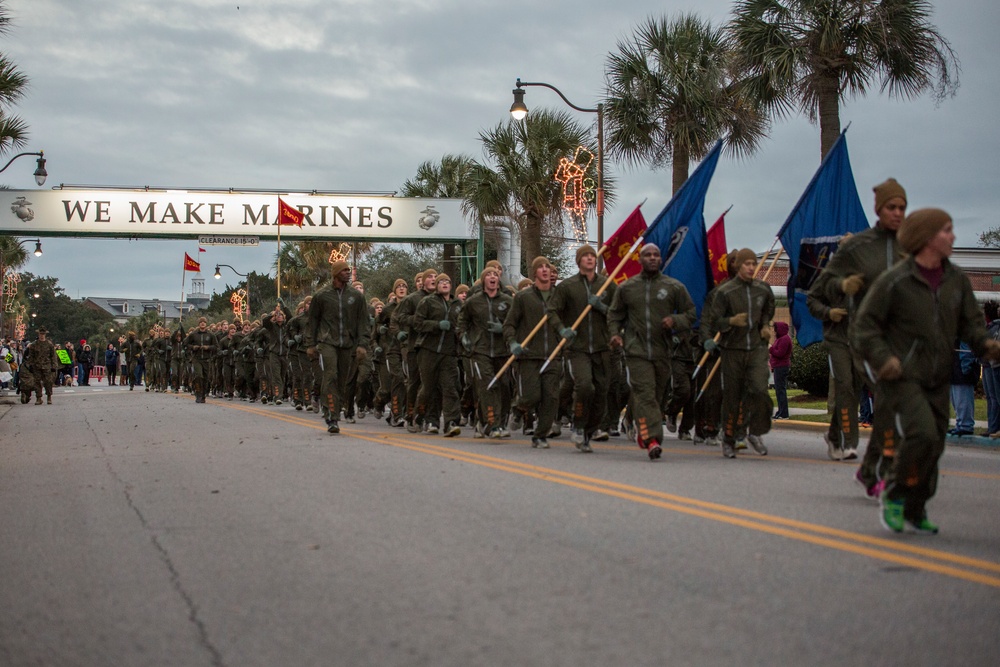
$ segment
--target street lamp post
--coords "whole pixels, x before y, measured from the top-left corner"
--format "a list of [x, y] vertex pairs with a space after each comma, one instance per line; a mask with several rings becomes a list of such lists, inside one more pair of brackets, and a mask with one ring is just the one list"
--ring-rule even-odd
[[[44, 184], [47, 177], [47, 172], [45, 168], [46, 161], [42, 150], [37, 152], [23, 152], [13, 156], [0, 170], [0, 174], [4, 171], [17, 159], [24, 156], [37, 156], [36, 167], [34, 174], [36, 184], [40, 187]], [[36, 257], [42, 255], [41, 243], [40, 239], [28, 239], [36, 242], [34, 253]], [[0, 258], [0, 281], [3, 281], [3, 267], [2, 258]], [[2, 314], [0, 314], [0, 331], [2, 331]]]
[[247, 312], [249, 318], [250, 312], [250, 284], [248, 276], [250, 274], [244, 274], [237, 271], [231, 266], [227, 264], [217, 264], [215, 268], [214, 279], [221, 279], [220, 267], [225, 267], [229, 269], [239, 276], [245, 278], [247, 299]]
[[45, 168], [46, 161], [42, 150], [38, 152], [23, 152], [13, 156], [3, 168], [0, 168], [0, 174], [4, 171], [18, 158], [24, 156], [38, 156], [36, 163], [37, 166], [34, 175], [36, 183], [40, 188], [44, 184], [47, 177], [47, 172]]
[[40, 238], [35, 238], [33, 239], [23, 239], [22, 243], [23, 242], [35, 242], [35, 248], [33, 253], [37, 258], [43, 255]]
[[[556, 87], [544, 82], [524, 82], [517, 78], [513, 92], [514, 101], [509, 111], [515, 120], [522, 120], [527, 116], [528, 110], [524, 102], [525, 92], [523, 88], [529, 86], [539, 86], [548, 88], [556, 92], [566, 104], [577, 111], [597, 114], [598, 128], [597, 200], [596, 204], [597, 212], [597, 240], [598, 248], [603, 247], [604, 235], [604, 190], [603, 186], [604, 176], [604, 103], [599, 103], [596, 108], [586, 108], [575, 105]], [[599, 271], [602, 263], [600, 255], [597, 262]]]

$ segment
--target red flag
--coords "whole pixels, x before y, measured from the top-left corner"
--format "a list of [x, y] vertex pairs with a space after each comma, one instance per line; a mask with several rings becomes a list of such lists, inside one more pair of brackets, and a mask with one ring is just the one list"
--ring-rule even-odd
[[206, 249], [203, 248], [199, 246], [198, 252], [207, 252]]
[[[605, 264], [609, 271], [614, 269], [628, 253], [638, 238], [643, 235], [647, 227], [639, 207], [637, 207], [623, 223], [619, 228], [605, 243], [607, 249], [601, 254]], [[613, 280], [618, 284], [642, 271], [638, 259], [640, 254], [636, 250]]]
[[184, 259], [184, 271], [189, 271], [200, 272], [200, 264], [193, 259], [185, 252]]
[[293, 225], [301, 227], [304, 219], [304, 215], [301, 211], [286, 203], [279, 197], [279, 214], [278, 225]]
[[728, 277], [727, 258], [728, 254], [724, 222], [725, 214], [724, 212], [706, 233], [708, 256], [715, 284], [717, 285]]

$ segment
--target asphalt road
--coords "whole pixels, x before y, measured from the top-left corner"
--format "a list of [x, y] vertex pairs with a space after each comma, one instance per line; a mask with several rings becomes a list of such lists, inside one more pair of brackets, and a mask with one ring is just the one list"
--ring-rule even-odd
[[930, 516], [943, 527], [940, 536], [889, 535], [877, 524], [877, 507], [852, 483], [854, 465], [828, 461], [819, 432], [782, 426], [765, 439], [771, 454], [726, 460], [719, 451], [670, 440], [659, 463], [622, 439], [597, 444], [594, 455], [579, 454], [565, 437], [546, 451], [532, 450], [524, 436], [496, 444], [481, 440], [409, 434], [368, 417], [330, 437], [318, 416], [283, 407], [214, 400], [200, 406], [187, 396], [94, 388], [57, 389], [54, 406], [0, 404], [0, 665], [92, 666], [479, 665], [997, 665], [1000, 659], [1000, 451], [950, 446]]

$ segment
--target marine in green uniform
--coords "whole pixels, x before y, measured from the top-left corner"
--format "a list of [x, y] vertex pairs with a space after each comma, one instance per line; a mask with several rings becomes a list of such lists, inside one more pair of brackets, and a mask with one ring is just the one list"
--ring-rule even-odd
[[322, 377], [320, 395], [325, 420], [330, 434], [339, 433], [340, 412], [343, 407], [347, 381], [354, 359], [367, 356], [369, 321], [368, 309], [362, 294], [350, 286], [350, 268], [346, 261], [333, 262], [331, 284], [315, 293], [309, 309], [309, 319], [304, 341], [310, 358], [320, 358]]
[[442, 408], [445, 437], [452, 437], [460, 434], [460, 402], [458, 364], [458, 338], [456, 334], [461, 303], [451, 295], [451, 278], [446, 274], [439, 274], [435, 281], [435, 293], [424, 297], [418, 305], [414, 315], [412, 327], [418, 337], [418, 366], [421, 379], [421, 386], [417, 399], [416, 422], [422, 424], [430, 418], [437, 419], [437, 414], [432, 411], [434, 405], [440, 404]]
[[558, 409], [562, 360], [557, 356], [542, 373], [541, 367], [558, 344], [560, 337], [558, 332], [549, 321], [545, 322], [529, 342], [522, 346], [529, 334], [550, 312], [549, 304], [552, 294], [552, 266], [547, 258], [540, 256], [533, 260], [530, 271], [532, 283], [514, 295], [511, 307], [503, 325], [504, 340], [510, 352], [517, 357], [516, 372], [517, 398], [514, 409], [519, 411], [524, 419], [533, 411], [537, 414], [532, 437], [532, 447], [544, 449], [550, 447], [547, 439], [553, 431], [553, 425]]
[[208, 323], [206, 317], [200, 317], [198, 321], [198, 328], [189, 334], [185, 340], [187, 355], [192, 364], [192, 383], [197, 403], [205, 403], [206, 394], [209, 388], [210, 361], [214, 357], [217, 348], [215, 336], [208, 329]]
[[[766, 456], [767, 450], [761, 438], [770, 430], [773, 404], [768, 391], [768, 331], [776, 309], [774, 296], [769, 284], [753, 277], [758, 263], [756, 255], [752, 250], [745, 248], [735, 253], [736, 276], [720, 287], [709, 308], [703, 314], [702, 323], [705, 339], [705, 350], [721, 350], [721, 365], [723, 396], [723, 455], [728, 458], [734, 458], [737, 432], [742, 417], [748, 431], [747, 440], [758, 454]], [[713, 339], [717, 331], [723, 332], [717, 345]]]
[[474, 387], [476, 437], [502, 438], [511, 407], [511, 385], [509, 376], [504, 375], [488, 390], [490, 383], [505, 362], [509, 354], [503, 338], [503, 323], [510, 310], [513, 298], [501, 290], [500, 271], [494, 266], [486, 266], [481, 273], [480, 282], [481, 288], [468, 298], [459, 315], [460, 338], [471, 352], [469, 378]]
[[631, 389], [629, 404], [639, 447], [647, 450], [650, 460], [659, 459], [662, 453], [663, 425], [663, 410], [671, 376], [671, 360], [676, 336], [687, 334], [696, 318], [696, 307], [683, 283], [661, 273], [661, 254], [657, 245], [648, 242], [640, 251], [641, 272], [623, 283], [616, 293], [608, 314], [609, 343], [613, 348], [624, 347], [628, 382]]
[[[818, 277], [810, 290], [807, 303], [812, 315], [824, 323], [824, 341], [829, 357], [834, 396], [834, 408], [826, 438], [829, 458], [836, 460], [856, 458], [859, 438], [858, 417], [861, 385], [865, 380], [861, 354], [850, 347], [849, 338], [855, 315], [870, 287], [879, 276], [904, 257], [895, 235], [905, 216], [907, 201], [905, 191], [898, 182], [891, 178], [873, 188], [875, 196], [876, 225], [844, 240]], [[872, 433], [857, 478], [871, 497], [878, 497], [884, 484], [884, 477], [893, 457], [897, 435], [887, 410], [879, 410], [880, 396], [874, 382], [867, 380], [875, 398]]]
[[[550, 322], [567, 341], [563, 351], [567, 379], [572, 382], [572, 400], [573, 440], [579, 450], [585, 453], [592, 452], [591, 439], [604, 418], [607, 402], [611, 359], [607, 320], [607, 312], [618, 288], [612, 280], [601, 294], [597, 295], [606, 281], [599, 279], [596, 271], [598, 255], [592, 246], [585, 244], [576, 251], [576, 261], [580, 272], [560, 282], [554, 289], [549, 314]], [[582, 315], [583, 318], [575, 330], [571, 327]]]
[[898, 243], [912, 255], [884, 273], [874, 283], [860, 309], [850, 338], [883, 393], [883, 404], [900, 429], [900, 439], [881, 499], [880, 521], [891, 532], [912, 531], [929, 535], [939, 530], [927, 517], [926, 504], [936, 492], [939, 459], [943, 453], [950, 412], [949, 394], [952, 359], [956, 339], [968, 343], [977, 357], [1000, 360], [1000, 342], [989, 338], [968, 277], [949, 261], [955, 237], [951, 217], [941, 209], [922, 209], [909, 214], [897, 232]]

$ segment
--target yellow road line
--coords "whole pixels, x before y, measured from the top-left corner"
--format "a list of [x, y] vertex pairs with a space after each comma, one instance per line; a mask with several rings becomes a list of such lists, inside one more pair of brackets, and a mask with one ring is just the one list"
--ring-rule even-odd
[[[1000, 573], [1000, 564], [920, 546], [738, 508], [539, 466], [517, 462], [412, 439], [396, 434], [375, 436], [349, 432], [350, 437], [433, 455], [588, 491], [792, 539], [957, 578], [972, 582], [1000, 588], [1000, 577], [961, 569], [945, 563]], [[319, 430], [325, 430], [325, 425], [313, 419], [282, 414], [259, 408], [221, 404], [227, 407], [269, 417]]]

